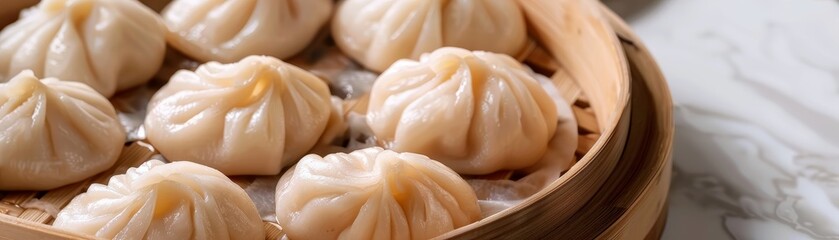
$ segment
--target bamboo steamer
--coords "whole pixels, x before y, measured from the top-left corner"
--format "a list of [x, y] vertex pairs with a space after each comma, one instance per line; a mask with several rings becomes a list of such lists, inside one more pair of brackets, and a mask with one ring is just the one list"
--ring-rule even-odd
[[[669, 182], [669, 155], [672, 139], [672, 120], [670, 116], [669, 94], [655, 64], [625, 24], [597, 2], [588, 0], [519, 0], [528, 18], [531, 34], [539, 44], [532, 47], [524, 61], [541, 73], [551, 76], [556, 86], [570, 102], [579, 123], [580, 135], [577, 164], [554, 183], [515, 207], [449, 233], [439, 238], [471, 239], [498, 238], [552, 238], [571, 237], [575, 239], [611, 238], [641, 239], [647, 237], [656, 237], [664, 223], [660, 220]], [[32, 198], [63, 206], [93, 183], [105, 183], [110, 176], [121, 173], [147, 160], [154, 152], [152, 146], [139, 142], [126, 147], [116, 167], [86, 181], [46, 192], [0, 192], [0, 239], [89, 239], [90, 237], [55, 229], [49, 226], [53, 218], [45, 211], [20, 206]], [[275, 224], [266, 223], [270, 240], [275, 239], [283, 233]], [[557, 16], [557, 12], [566, 12], [565, 16]]]
[[[603, 234], [609, 238], [636, 239], [641, 236], [636, 229], [652, 229], [647, 237], [659, 239], [663, 230], [667, 211], [667, 206], [666, 202], [671, 180], [672, 170], [672, 150], [675, 133], [675, 125], [673, 117], [673, 105], [671, 95], [665, 79], [658, 66], [649, 51], [627, 25], [614, 13], [602, 6], [604, 12], [621, 40], [632, 70], [633, 86], [633, 94], [638, 97], [633, 99], [633, 105], [637, 104], [633, 113], [638, 118], [633, 117], [633, 129], [637, 126], [646, 126], [638, 136], [639, 141], [633, 141], [632, 135], [626, 149], [630, 151], [626, 156], [633, 156], [640, 164], [644, 164], [644, 172], [638, 174], [635, 185], [625, 199], [636, 199], [627, 208], [627, 212], [620, 218]], [[658, 221], [654, 221], [659, 214]]]
[[625, 51], [632, 79], [631, 124], [627, 144], [613, 173], [594, 197], [568, 221], [557, 225], [548, 237], [560, 239], [659, 239], [666, 223], [666, 203], [671, 177], [671, 155], [674, 132], [674, 124], [672, 116], [672, 100], [664, 78], [653, 58], [630, 28], [602, 4], [601, 10], [619, 38]]
[[[588, 98], [600, 130], [598, 139], [592, 143], [584, 136], [579, 137], [581, 145], [592, 144], [592, 148], [566, 173], [555, 182], [516, 206], [444, 235], [440, 238], [465, 239], [490, 239], [514, 236], [528, 238], [544, 238], [561, 223], [570, 219], [597, 191], [615, 167], [626, 142], [629, 126], [629, 99], [630, 81], [622, 47], [600, 8], [599, 2], [584, 0], [518, 0], [528, 20], [531, 33], [559, 66], [552, 78], [567, 98], [570, 93], [561, 86], [573, 84], [577, 86]], [[580, 118], [583, 112], [575, 110], [581, 130], [589, 121]]]

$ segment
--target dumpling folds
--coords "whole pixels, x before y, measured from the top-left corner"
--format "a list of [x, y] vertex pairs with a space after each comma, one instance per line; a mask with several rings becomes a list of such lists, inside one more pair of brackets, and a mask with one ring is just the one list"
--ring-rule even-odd
[[502, 170], [512, 170], [526, 168], [537, 162], [546, 151], [549, 142], [554, 135], [558, 119], [555, 104], [529, 70], [514, 59], [506, 55], [453, 48], [443, 48], [422, 57], [420, 61], [400, 60], [380, 76], [374, 84], [370, 97], [367, 122], [380, 143], [396, 151], [419, 153], [439, 161], [461, 174], [487, 174]]
[[90, 235], [103, 239], [264, 239], [264, 230], [262, 221], [255, 206], [243, 189], [221, 173], [208, 167], [188, 162], [180, 162], [167, 164], [153, 159], [137, 168], [130, 168], [126, 174], [113, 176], [107, 185], [95, 184], [91, 185], [87, 192], [76, 197], [59, 213], [53, 225], [58, 228]]
[[290, 239], [429, 239], [479, 220], [481, 215], [475, 194], [468, 184], [455, 172], [441, 164], [422, 155], [407, 153], [399, 153], [379, 148], [368, 148], [347, 154], [341, 153], [328, 155], [322, 158], [316, 155], [308, 155], [282, 177], [277, 186], [276, 209], [278, 223]]
[[313, 39], [330, 17], [333, 6], [333, 0], [174, 0], [162, 13], [163, 17], [170, 29], [169, 41], [175, 48], [200, 61], [218, 61], [228, 63], [238, 61], [250, 55], [268, 55], [283, 59], [290, 57], [304, 49]]
[[165, 35], [165, 25], [155, 13], [136, 0], [43, 0], [37, 7], [27, 10], [18, 21], [4, 29], [0, 34], [0, 80], [7, 80], [12, 74], [16, 74], [23, 70], [32, 69], [38, 77], [54, 77], [60, 79], [85, 83], [107, 97], [111, 96], [116, 92], [140, 85], [149, 81], [161, 66], [166, 48]]
[[183, 70], [176, 73], [164, 87], [152, 98], [145, 124], [145, 130], [149, 141], [169, 160], [197, 162], [217, 169], [228, 175], [278, 175], [282, 168], [294, 163], [314, 146], [326, 128], [331, 112], [331, 100], [327, 84], [309, 72], [271, 57], [261, 57], [253, 56], [233, 64], [224, 64], [213, 62], [202, 65], [194, 72]]
[[89, 87], [81, 83], [62, 81], [51, 78], [40, 80], [30, 71], [24, 71], [6, 83], [0, 84], [0, 190], [47, 190], [82, 180], [108, 169], [115, 163], [121, 152], [125, 138], [125, 133], [117, 118], [114, 108], [108, 100]]
[[524, 49], [527, 41], [526, 25], [522, 12], [514, 0], [347, 0], [338, 9], [332, 24], [332, 31], [336, 42], [342, 50], [368, 68], [379, 72], [383, 71], [396, 61], [403, 58], [418, 59], [420, 55], [445, 46], [458, 47], [473, 50], [480, 50], [515, 55]]

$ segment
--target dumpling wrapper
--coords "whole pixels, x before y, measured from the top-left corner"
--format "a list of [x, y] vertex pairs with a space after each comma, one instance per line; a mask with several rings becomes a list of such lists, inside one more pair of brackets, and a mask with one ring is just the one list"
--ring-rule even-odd
[[0, 190], [43, 190], [52, 189], [88, 178], [113, 166], [122, 151], [125, 135], [124, 131], [117, 118], [114, 108], [108, 100], [88, 86], [77, 82], [62, 81], [51, 78], [40, 80], [30, 71], [24, 71], [5, 83], [0, 83]]
[[202, 62], [215, 61], [227, 63], [235, 62], [251, 55], [267, 55], [282, 59], [288, 58], [302, 51], [315, 37], [331, 16], [333, 5], [333, 0], [175, 0], [163, 10], [162, 15], [170, 30], [168, 40], [175, 48]]
[[350, 153], [331, 154], [324, 157], [309, 155], [305, 157], [282, 177], [277, 185], [276, 210], [278, 223], [290, 239], [429, 239], [479, 220], [481, 213], [475, 194], [468, 184], [455, 172], [441, 164], [422, 155], [407, 153], [399, 153], [379, 148], [368, 148]]
[[53, 77], [65, 80], [83, 82], [107, 97], [112, 97], [115, 92], [138, 86], [148, 82], [161, 67], [166, 49], [165, 35], [166, 27], [157, 14], [136, 0], [43, 0], [37, 6], [25, 11], [20, 19], [0, 32], [0, 82], [24, 70], [31, 69], [38, 77]]
[[523, 178], [517, 180], [501, 179], [494, 180], [477, 178], [467, 180], [475, 191], [482, 209], [484, 218], [514, 206], [534, 194], [544, 189], [553, 183], [576, 163], [575, 153], [578, 143], [578, 126], [570, 104], [563, 98], [551, 79], [537, 75], [537, 79], [556, 104], [559, 119], [555, 133], [548, 145], [548, 150], [533, 166], [516, 171], [519, 174], [525, 173]]
[[253, 203], [244, 190], [220, 172], [205, 166], [189, 162], [179, 162], [167, 164], [153, 159], [136, 168], [130, 168], [126, 174], [113, 176], [107, 185], [97, 184], [91, 185], [87, 192], [76, 197], [59, 213], [53, 225], [55, 227], [104, 239], [265, 239], [263, 223]]
[[228, 175], [278, 175], [283, 167], [293, 164], [314, 147], [328, 125], [332, 109], [330, 94], [327, 84], [309, 72], [271, 57], [253, 56], [231, 65], [212, 62], [200, 66], [195, 72], [183, 70], [176, 73], [170, 80], [151, 100], [144, 127], [148, 139], [167, 159], [175, 161], [192, 161], [212, 167]]
[[488, 174], [501, 170], [514, 170], [531, 167], [547, 152], [549, 142], [554, 136], [558, 118], [556, 105], [527, 67], [507, 55], [453, 48], [442, 48], [422, 57], [419, 61], [401, 60], [393, 65], [377, 79], [371, 92], [367, 121], [380, 144], [395, 151], [419, 153], [439, 161], [461, 174], [478, 175]]
[[446, 46], [516, 55], [522, 52], [527, 42], [527, 34], [524, 16], [516, 1], [505, 0], [346, 0], [338, 8], [332, 24], [332, 32], [337, 45], [345, 52], [366, 67], [381, 73], [399, 59], [418, 59], [421, 55]]

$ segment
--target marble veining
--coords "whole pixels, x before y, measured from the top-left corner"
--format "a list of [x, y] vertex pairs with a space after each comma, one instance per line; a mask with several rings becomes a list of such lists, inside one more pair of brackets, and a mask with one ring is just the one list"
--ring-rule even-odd
[[[651, 50], [669, 81], [676, 105], [675, 114], [677, 129], [674, 153], [675, 171], [671, 190], [669, 220], [663, 239], [839, 239], [839, 0], [637, 0], [646, 3], [643, 10], [625, 17]], [[631, 0], [611, 0], [614, 7], [631, 6]]]

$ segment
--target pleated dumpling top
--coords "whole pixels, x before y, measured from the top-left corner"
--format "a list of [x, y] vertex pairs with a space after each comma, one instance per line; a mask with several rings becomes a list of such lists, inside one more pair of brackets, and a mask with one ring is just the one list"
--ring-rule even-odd
[[141, 85], [149, 81], [161, 67], [166, 49], [166, 26], [155, 12], [136, 0], [43, 0], [35, 7], [25, 10], [18, 21], [6, 27], [0, 34], [0, 81], [5, 80], [24, 70], [30, 69], [39, 77], [53, 77], [58, 79], [85, 83], [105, 96], [110, 97], [117, 92]]
[[113, 176], [107, 185], [97, 184], [91, 185], [87, 192], [77, 196], [59, 213], [53, 225], [58, 228], [82, 233], [104, 239], [237, 239], [248, 240], [265, 238], [263, 223], [254, 204], [243, 189], [217, 170], [190, 162], [179, 162], [166, 164], [153, 159], [136, 168], [130, 168], [126, 174]]
[[441, 162], [461, 174], [479, 175], [492, 173], [501, 170], [516, 170], [534, 165], [545, 153], [557, 127], [558, 119], [556, 104], [530, 70], [523, 65], [507, 55], [454, 48], [442, 48], [424, 56], [419, 61], [402, 60], [394, 64], [376, 80], [371, 92], [367, 121], [381, 145], [396, 151], [420, 153]]
[[524, 15], [515, 0], [345, 0], [338, 8], [332, 24], [332, 32], [337, 45], [347, 54], [369, 69], [382, 72], [399, 59], [418, 59], [422, 54], [430, 52], [442, 47], [457, 47], [472, 50], [478, 50], [517, 55], [524, 49], [527, 42], [527, 33]]
[[419, 154], [401, 153], [374, 147], [347, 153], [332, 154], [322, 157], [315, 155], [307, 155], [291, 170], [284, 174], [277, 186], [276, 201], [276, 213], [278, 222], [290, 239], [429, 239], [479, 220], [482, 214], [474, 191], [458, 174], [440, 163]]
[[236, 62], [250, 55], [265, 55], [285, 59], [297, 54], [312, 42], [316, 35], [332, 16], [333, 0], [175, 0], [165, 8], [162, 14], [171, 31], [168, 37], [169, 41], [175, 48], [200, 61], [216, 61], [226, 63]]
[[24, 71], [5, 83], [0, 83], [0, 190], [44, 190], [51, 189], [86, 179], [107, 169], [115, 163], [121, 152], [125, 138], [125, 133], [110, 102], [104, 97], [85, 84], [51, 78], [39, 79], [30, 71]]
[[174, 161], [192, 161], [215, 168], [228, 175], [278, 175], [282, 168], [296, 162], [313, 147], [326, 129], [332, 109], [328, 84], [311, 73], [272, 57], [253, 56], [231, 64], [212, 62], [202, 65], [195, 71], [182, 70], [176, 73], [170, 80], [151, 100], [144, 127], [149, 141], [168, 159]]

